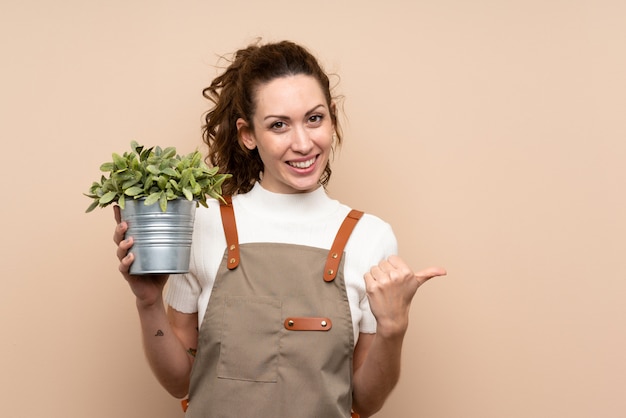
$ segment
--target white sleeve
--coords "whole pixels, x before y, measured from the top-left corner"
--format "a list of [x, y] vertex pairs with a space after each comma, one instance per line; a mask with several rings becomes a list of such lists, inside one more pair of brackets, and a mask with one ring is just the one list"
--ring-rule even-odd
[[201, 292], [201, 288], [198, 281], [192, 273], [171, 275], [168, 281], [165, 296], [165, 302], [178, 311], [184, 313], [193, 313], [198, 312], [198, 299]]

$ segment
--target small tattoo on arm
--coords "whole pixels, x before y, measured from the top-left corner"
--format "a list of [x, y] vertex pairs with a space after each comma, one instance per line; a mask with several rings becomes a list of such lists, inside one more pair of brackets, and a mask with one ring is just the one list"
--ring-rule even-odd
[[163, 331], [159, 329], [156, 333], [155, 336], [164, 336], [164, 335]]
[[187, 353], [193, 357], [196, 357], [197, 349], [189, 348], [187, 351]]

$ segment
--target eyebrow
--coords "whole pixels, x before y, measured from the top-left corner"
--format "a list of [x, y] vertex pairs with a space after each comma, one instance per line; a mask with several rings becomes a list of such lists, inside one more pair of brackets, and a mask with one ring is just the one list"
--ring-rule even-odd
[[[262, 120], [266, 120], [272, 118], [285, 119], [289, 120], [290, 118], [286, 116], [282, 115], [269, 115], [263, 118], [265, 119]], [[323, 104], [319, 104], [317, 105], [305, 113], [305, 116], [309, 115], [314, 112], [319, 108], [322, 107], [326, 108], [327, 107]]]

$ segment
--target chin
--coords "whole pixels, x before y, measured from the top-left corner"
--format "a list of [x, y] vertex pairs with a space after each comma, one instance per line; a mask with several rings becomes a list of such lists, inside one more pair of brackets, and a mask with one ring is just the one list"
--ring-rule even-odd
[[317, 189], [320, 185], [319, 183], [314, 184], [316, 185], [297, 187], [293, 187], [293, 190], [297, 193], [306, 193], [311, 192]]
[[292, 184], [291, 187], [294, 191], [301, 193], [311, 192], [312, 191], [317, 189], [320, 185], [319, 181], [315, 181], [317, 182]]

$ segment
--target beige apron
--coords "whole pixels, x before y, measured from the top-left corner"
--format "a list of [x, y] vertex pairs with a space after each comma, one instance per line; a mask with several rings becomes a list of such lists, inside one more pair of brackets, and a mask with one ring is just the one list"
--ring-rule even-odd
[[239, 246], [232, 204], [228, 198], [228, 205], [222, 205], [222, 219], [227, 241], [227, 248], [215, 281], [205, 316], [199, 332], [198, 349], [191, 376], [187, 418], [346, 418], [351, 416], [352, 392], [352, 368], [354, 339], [350, 308], [343, 276], [343, 248], [363, 212], [352, 211], [345, 220], [330, 251], [306, 246], [275, 243], [250, 243]]

